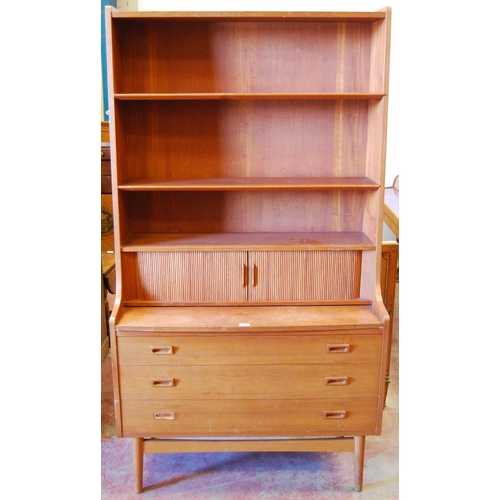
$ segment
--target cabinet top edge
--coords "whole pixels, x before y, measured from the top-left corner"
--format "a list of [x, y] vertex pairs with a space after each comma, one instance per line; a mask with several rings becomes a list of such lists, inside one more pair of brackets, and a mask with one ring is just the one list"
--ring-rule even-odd
[[387, 13], [386, 9], [374, 12], [284, 12], [272, 11], [267, 12], [241, 11], [120, 11], [110, 7], [105, 7], [111, 11], [111, 17], [117, 19], [149, 20], [153, 19], [168, 20], [232, 21], [302, 21], [373, 22], [378, 21], [387, 17]]

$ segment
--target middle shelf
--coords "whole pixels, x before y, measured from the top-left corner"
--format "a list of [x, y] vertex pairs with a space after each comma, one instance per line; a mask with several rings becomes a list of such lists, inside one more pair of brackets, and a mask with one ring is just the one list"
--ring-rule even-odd
[[381, 186], [367, 177], [252, 177], [220, 178], [202, 178], [173, 180], [169, 179], [160, 180], [140, 179], [123, 183], [118, 186], [119, 190], [132, 191], [206, 191], [265, 190], [323, 190], [327, 189], [338, 190], [377, 190]]
[[257, 250], [277, 251], [296, 250], [375, 250], [375, 244], [363, 232], [222, 232], [217, 233], [137, 233], [129, 234], [122, 246], [122, 251], [127, 252], [162, 251], [186, 251]]

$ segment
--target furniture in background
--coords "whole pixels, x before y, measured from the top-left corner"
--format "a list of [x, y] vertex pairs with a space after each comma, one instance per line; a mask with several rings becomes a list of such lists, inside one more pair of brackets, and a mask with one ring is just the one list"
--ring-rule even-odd
[[109, 316], [114, 304], [114, 295], [116, 287], [116, 278], [114, 252], [113, 217], [112, 206], [111, 183], [111, 168], [109, 138], [109, 124], [104, 121], [101, 125], [101, 272], [102, 284], [101, 297], [102, 305], [101, 307], [104, 318], [101, 329], [101, 361], [105, 358], [109, 349]]
[[109, 351], [109, 345], [108, 322], [108, 313], [106, 301], [106, 294], [102, 277], [102, 269], [101, 272], [101, 362], [105, 359]]
[[[385, 306], [389, 313], [391, 319], [390, 324], [390, 337], [392, 340], [393, 320], [393, 312], [396, 284], [399, 280], [399, 175], [394, 178], [392, 186], [384, 188], [384, 211], [383, 220], [396, 237], [397, 242], [383, 242], [381, 283]], [[390, 364], [387, 364], [387, 375], [386, 398], [388, 386], [390, 382], [390, 376], [389, 372]], [[390, 360], [390, 350], [389, 352], [389, 362]]]
[[393, 185], [384, 189], [384, 215], [383, 220], [399, 241], [399, 175], [393, 180]]
[[[392, 346], [392, 339], [394, 312], [396, 292], [396, 286], [398, 278], [398, 269], [399, 247], [398, 242], [388, 241], [382, 242], [381, 263], [381, 289], [384, 304], [388, 312], [390, 318], [390, 322], [388, 331], [389, 341], [389, 346]], [[391, 350], [390, 347], [387, 353], [386, 372], [386, 384], [384, 400], [384, 405], [387, 399], [387, 394], [390, 382], [390, 366]]]
[[132, 437], [136, 491], [142, 491], [144, 453], [224, 451], [349, 451], [354, 453], [354, 487], [362, 489], [365, 436], [381, 435], [390, 337], [390, 320], [380, 292], [390, 21], [390, 8], [362, 13], [122, 12], [106, 7], [106, 18], [110, 103], [110, 126], [117, 289], [110, 325], [117, 437]]

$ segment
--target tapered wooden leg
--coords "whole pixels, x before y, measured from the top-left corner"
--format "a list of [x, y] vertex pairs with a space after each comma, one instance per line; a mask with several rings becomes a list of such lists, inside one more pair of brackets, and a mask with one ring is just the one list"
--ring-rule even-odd
[[365, 445], [365, 436], [355, 436], [354, 439], [355, 446], [354, 459], [354, 487], [357, 492], [361, 491], [363, 486], [364, 457]]
[[143, 489], [143, 450], [144, 452], [143, 439], [141, 438], [133, 438], [132, 442], [133, 450], [133, 460], [135, 476], [135, 493], [141, 493]]

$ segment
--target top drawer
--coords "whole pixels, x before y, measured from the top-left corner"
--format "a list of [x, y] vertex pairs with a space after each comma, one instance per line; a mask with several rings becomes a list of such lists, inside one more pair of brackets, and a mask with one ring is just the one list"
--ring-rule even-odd
[[359, 333], [353, 334], [336, 332], [331, 334], [304, 334], [258, 335], [248, 334], [244, 335], [222, 334], [166, 334], [162, 336], [121, 336], [117, 338], [118, 354], [119, 363], [123, 365], [192, 365], [215, 364], [268, 364], [285, 363], [289, 364], [342, 363], [379, 363], [382, 346], [382, 337], [380, 333]]

